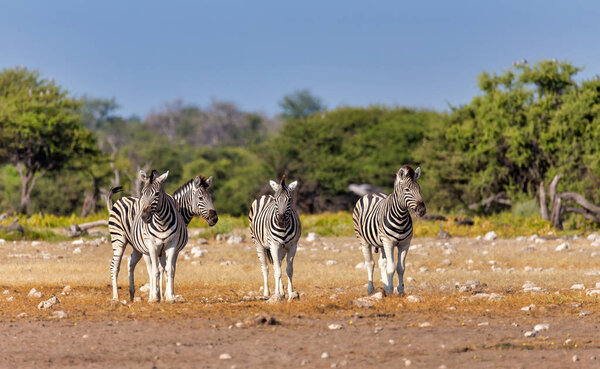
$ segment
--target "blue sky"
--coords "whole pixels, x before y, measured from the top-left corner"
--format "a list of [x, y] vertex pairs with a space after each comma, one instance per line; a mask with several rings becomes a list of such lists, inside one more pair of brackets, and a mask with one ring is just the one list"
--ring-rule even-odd
[[499, 71], [524, 58], [532, 62], [548, 58], [570, 61], [585, 68], [579, 78], [588, 78], [600, 73], [600, 3], [591, 1], [301, 1], [164, 1], [28, 1], [0, 0], [0, 68], [22, 65], [40, 70], [43, 76], [53, 79], [74, 94], [117, 99], [123, 115], [137, 114], [142, 117], [176, 97], [201, 106], [209, 104], [212, 98], [233, 101], [245, 110], [275, 114], [279, 112], [278, 102], [284, 94], [306, 87], [323, 98], [329, 107], [344, 105], [365, 106], [371, 104], [402, 105], [437, 109], [468, 102], [477, 93], [476, 76], [483, 71]]

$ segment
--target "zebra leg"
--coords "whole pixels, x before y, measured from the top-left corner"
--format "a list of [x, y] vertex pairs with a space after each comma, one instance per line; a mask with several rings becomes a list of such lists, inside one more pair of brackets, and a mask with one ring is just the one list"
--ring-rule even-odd
[[142, 256], [142, 254], [138, 251], [134, 249], [130, 257], [128, 265], [129, 285], [130, 300], [133, 301], [134, 299], [135, 294], [134, 271], [136, 266], [140, 260]]
[[283, 297], [285, 296], [285, 291], [283, 286], [282, 277], [282, 268], [283, 260], [287, 254], [287, 250], [281, 247], [277, 249], [279, 250], [277, 257], [280, 271], [279, 284], [278, 294]]
[[398, 247], [398, 260], [397, 267], [398, 279], [399, 279], [398, 283], [397, 290], [399, 294], [404, 294], [404, 288], [403, 277], [405, 269], [405, 261], [407, 253], [409, 249], [409, 245], [405, 245], [407, 246]]
[[166, 276], [166, 285], [165, 298], [167, 302], [175, 302], [174, 293], [174, 274], [175, 270], [174, 266], [176, 259], [176, 245], [172, 245], [174, 246], [165, 250], [163, 260], [166, 256], [166, 264], [165, 268]]
[[287, 254], [286, 265], [286, 271], [288, 278], [288, 301], [299, 298], [298, 293], [293, 290], [293, 264], [297, 247], [297, 243], [289, 247]]
[[365, 266], [367, 270], [368, 276], [368, 285], [367, 290], [368, 294], [372, 294], [374, 291], [373, 277], [374, 263], [372, 255], [372, 250], [371, 246], [367, 244], [363, 239], [361, 242], [361, 247], [365, 261]]
[[384, 284], [384, 289], [386, 288], [387, 284], [387, 274], [386, 272], [387, 262], [385, 250], [382, 248], [380, 248], [380, 256], [378, 261], [378, 265], [381, 273], [381, 279], [383, 286]]
[[149, 249], [149, 256], [151, 264], [151, 269], [149, 297], [149, 303], [157, 302], [159, 301], [159, 297], [157, 293], [158, 289], [157, 288], [159, 276], [159, 270], [158, 265], [159, 263], [157, 254], [153, 244]]
[[394, 246], [390, 241], [384, 240], [383, 244], [386, 256], [386, 264], [385, 273], [387, 277], [387, 283], [385, 283], [385, 287], [386, 293], [390, 294], [393, 293], [393, 278], [395, 271], [395, 267], [393, 250]]
[[158, 286], [157, 292], [161, 301], [165, 300], [165, 295], [163, 292], [163, 280], [164, 280], [167, 261], [164, 254], [159, 257], [159, 262], [158, 266], [159, 270], [159, 276], [158, 283], [157, 288]]
[[111, 261], [111, 265], [110, 267], [112, 283], [113, 293], [113, 300], [117, 301], [118, 299], [117, 281], [119, 272], [120, 270], [120, 266], [122, 258], [126, 246], [127, 245], [120, 240], [114, 240], [112, 245], [113, 249], [113, 257]]
[[261, 264], [261, 268], [263, 276], [264, 284], [263, 296], [265, 297], [269, 297], [268, 276], [268, 268], [269, 270], [267, 259], [265, 254], [266, 250], [261, 246], [257, 244], [257, 252], [259, 260]]
[[281, 267], [281, 262], [280, 249], [279, 245], [271, 245], [270, 251], [273, 258], [274, 277], [275, 283], [275, 294], [281, 297], [282, 286], [281, 279], [282, 272]]

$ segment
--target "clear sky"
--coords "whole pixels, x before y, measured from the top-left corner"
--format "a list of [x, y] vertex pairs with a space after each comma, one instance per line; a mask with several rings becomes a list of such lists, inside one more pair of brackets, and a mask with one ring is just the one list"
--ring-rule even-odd
[[383, 104], [412, 106], [439, 109], [467, 102], [477, 93], [476, 76], [483, 71], [499, 71], [524, 58], [532, 62], [548, 58], [570, 61], [587, 69], [579, 75], [587, 78], [600, 73], [600, 1], [447, 1], [225, 1], [120, 1], [0, 0], [0, 68], [22, 65], [38, 69], [44, 77], [51, 77], [74, 94], [117, 99], [123, 115], [136, 114], [142, 117], [171, 99], [182, 98], [184, 102], [205, 106], [214, 98], [237, 102], [242, 109], [274, 114], [279, 112], [278, 102], [284, 94], [304, 87], [322, 97], [327, 106]]

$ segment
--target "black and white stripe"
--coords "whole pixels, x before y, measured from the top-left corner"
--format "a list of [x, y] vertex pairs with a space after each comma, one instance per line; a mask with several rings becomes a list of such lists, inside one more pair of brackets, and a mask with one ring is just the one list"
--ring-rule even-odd
[[268, 279], [268, 262], [274, 264], [275, 292], [274, 298], [280, 298], [284, 296], [283, 286], [281, 276], [281, 266], [283, 258], [287, 256], [288, 294], [289, 300], [298, 296], [293, 290], [292, 278], [293, 274], [293, 263], [299, 238], [301, 234], [301, 226], [297, 211], [293, 208], [292, 193], [298, 184], [295, 180], [288, 187], [285, 183], [285, 174], [279, 184], [274, 181], [269, 182], [275, 193], [274, 196], [264, 196], [253, 201], [249, 215], [250, 234], [256, 246], [264, 281], [264, 296], [269, 296]]
[[[140, 207], [138, 199], [131, 197], [122, 198], [112, 205], [111, 197], [114, 193], [119, 192], [121, 188], [116, 188], [111, 190], [107, 199], [107, 205], [110, 214], [109, 223], [109, 228], [113, 245], [113, 259], [111, 263], [111, 274], [113, 282], [113, 298], [118, 300], [117, 285], [117, 279], [121, 260], [124, 250], [128, 244], [132, 244], [131, 230], [134, 218]], [[187, 182], [174, 192], [173, 198], [186, 226], [194, 216], [202, 216], [210, 226], [215, 225], [218, 220], [217, 214], [212, 203], [212, 196], [208, 189], [212, 183], [212, 177], [206, 178], [201, 176], [197, 176]], [[129, 261], [129, 287], [130, 297], [133, 301], [135, 292], [134, 279], [134, 269], [143, 254], [134, 248]], [[166, 263], [164, 252], [161, 256], [160, 274], [162, 278], [164, 267]], [[159, 285], [159, 291], [162, 298], [162, 289]]]
[[[399, 282], [397, 290], [400, 294], [404, 292], [403, 276], [405, 268], [405, 258], [413, 235], [412, 221], [408, 210], [412, 210], [419, 216], [423, 216], [426, 210], [417, 181], [420, 175], [420, 167], [415, 171], [409, 165], [405, 165], [397, 171], [393, 193], [388, 195], [382, 193], [365, 195], [359, 199], [355, 206], [353, 214], [353, 223], [356, 235], [360, 239], [363, 253], [368, 273], [368, 293], [372, 293], [374, 289], [373, 282], [373, 274], [374, 262], [372, 256], [372, 247], [375, 251], [382, 250], [379, 262], [384, 286], [388, 293], [393, 291], [394, 267], [398, 273]], [[398, 263], [394, 266], [394, 250], [397, 246], [398, 250]]]

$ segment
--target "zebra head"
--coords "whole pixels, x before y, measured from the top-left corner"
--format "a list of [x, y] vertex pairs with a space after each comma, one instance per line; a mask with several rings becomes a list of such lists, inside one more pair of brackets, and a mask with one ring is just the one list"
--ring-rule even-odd
[[270, 184], [275, 193], [275, 198], [276, 220], [277, 224], [280, 228], [284, 228], [288, 225], [291, 212], [292, 204], [292, 193], [297, 185], [297, 181], [290, 183], [289, 186], [285, 184], [285, 174], [284, 174], [279, 184], [271, 179]]
[[213, 204], [212, 195], [209, 191], [209, 189], [212, 184], [213, 178], [212, 176], [207, 179], [200, 176], [196, 176], [193, 181], [192, 204], [192, 212], [196, 215], [202, 216], [207, 222], [209, 226], [214, 226], [218, 220], [218, 216]]
[[150, 175], [148, 175], [141, 169], [139, 173], [139, 178], [142, 184], [143, 184], [140, 196], [141, 208], [141, 218], [145, 223], [149, 223], [153, 214], [157, 211], [159, 203], [164, 199], [161, 198], [165, 195], [164, 188], [164, 182], [167, 178], [169, 173], [168, 171], [161, 175], [155, 170], [151, 171]]
[[425, 215], [426, 211], [426, 208], [420, 192], [420, 187], [416, 180], [420, 177], [420, 166], [415, 171], [408, 165], [404, 165], [397, 171], [394, 187], [394, 192], [398, 194], [402, 208], [407, 208], [414, 211], [416, 215], [420, 217]]

